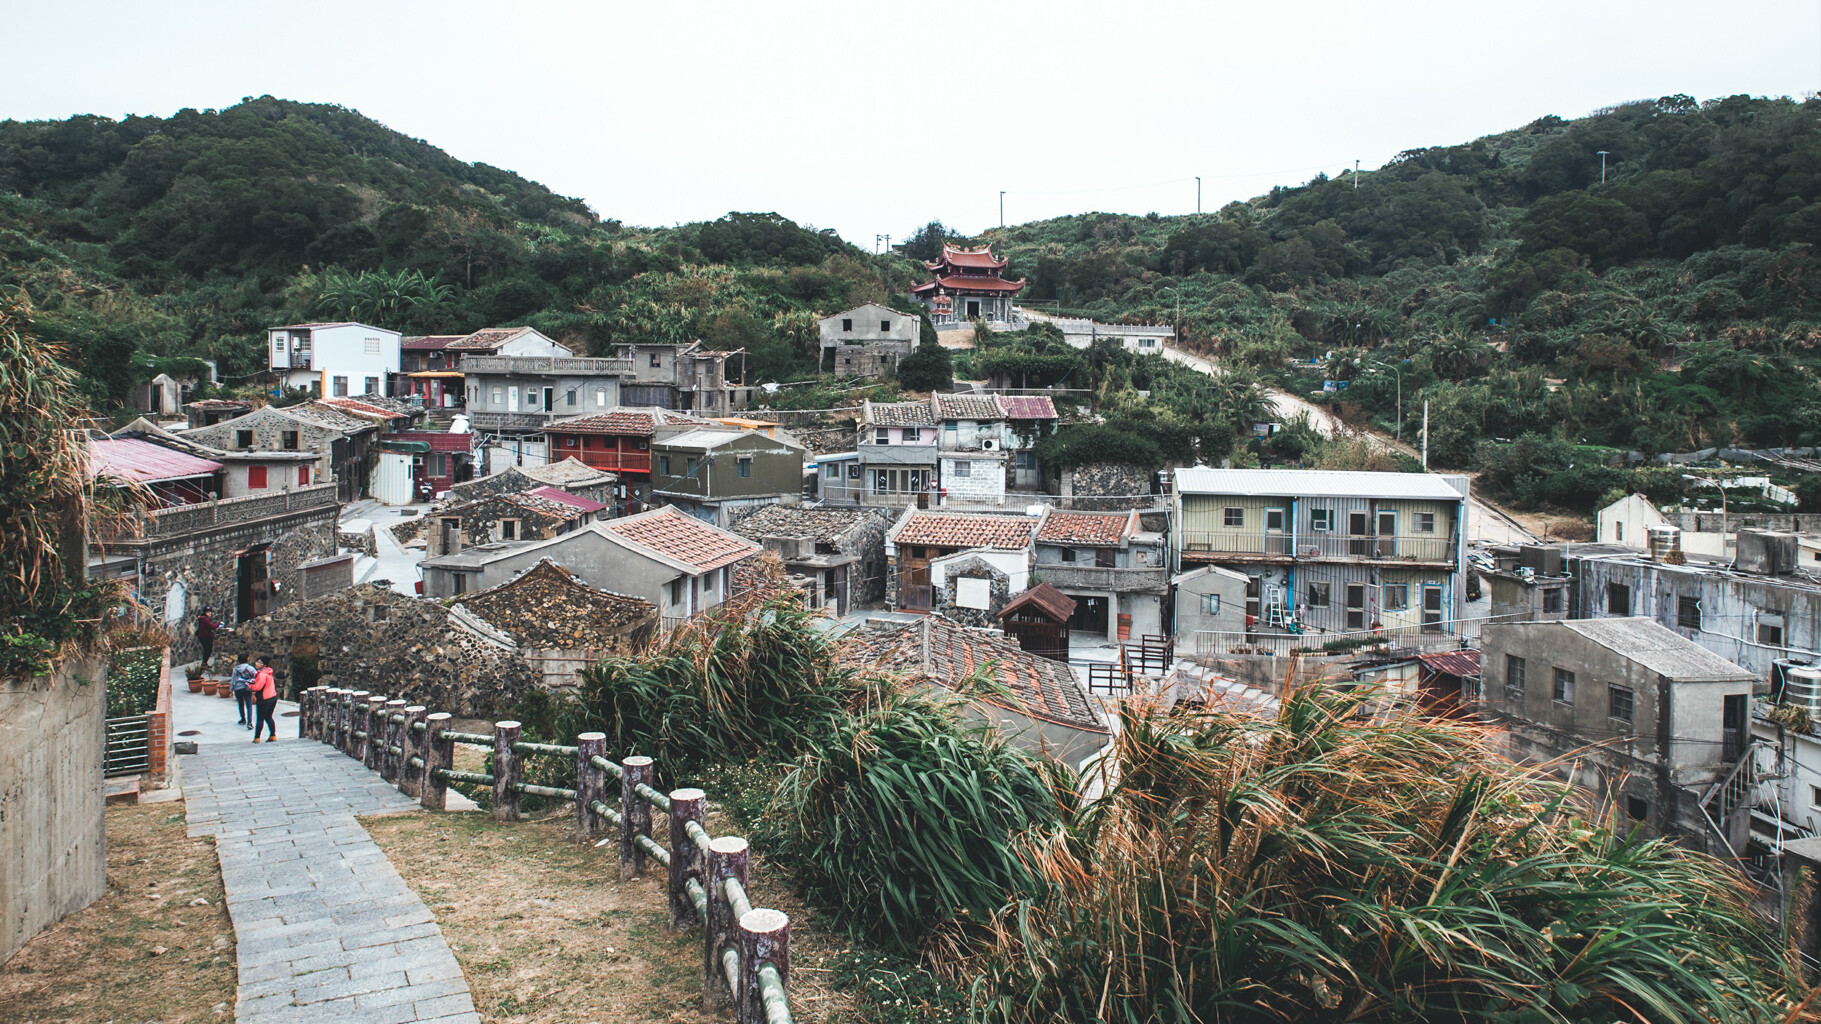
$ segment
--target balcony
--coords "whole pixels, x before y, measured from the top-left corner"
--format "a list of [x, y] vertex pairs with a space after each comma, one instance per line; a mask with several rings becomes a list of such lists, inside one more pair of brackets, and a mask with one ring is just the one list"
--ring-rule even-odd
[[902, 465], [935, 467], [938, 461], [938, 447], [936, 443], [884, 444], [862, 442], [857, 445], [860, 463], [867, 466], [881, 466]]
[[470, 411], [468, 414], [472, 429], [479, 431], [541, 431], [550, 423], [550, 415], [540, 412], [490, 412]]
[[1042, 581], [1063, 590], [1087, 590], [1118, 593], [1135, 592], [1162, 592], [1167, 589], [1167, 573], [1163, 567], [1099, 567], [1090, 565], [1050, 564], [1039, 563], [1032, 573]]
[[1185, 564], [1230, 560], [1286, 562], [1383, 562], [1434, 565], [1454, 565], [1459, 548], [1458, 537], [1435, 535], [1340, 535], [1325, 533], [1291, 535], [1279, 532], [1240, 531], [1184, 531], [1182, 557]]
[[557, 376], [618, 376], [632, 374], [632, 360], [619, 358], [573, 357], [480, 356], [470, 355], [462, 358], [458, 368], [463, 374], [490, 374]]

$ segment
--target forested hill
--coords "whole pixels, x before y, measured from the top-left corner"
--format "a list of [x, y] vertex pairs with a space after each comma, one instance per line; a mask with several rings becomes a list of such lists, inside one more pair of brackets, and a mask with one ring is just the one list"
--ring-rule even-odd
[[1497, 469], [1476, 442], [1541, 430], [1566, 442], [1681, 452], [1714, 444], [1821, 444], [1821, 396], [1815, 378], [1821, 316], [1821, 101], [1732, 97], [1703, 103], [1679, 96], [1621, 105], [1572, 122], [1553, 117], [1465, 144], [1406, 152], [1381, 169], [1285, 189], [1199, 217], [1076, 215], [985, 234], [1029, 282], [1026, 303], [1113, 317], [1185, 322], [1193, 339], [1277, 375], [1290, 359], [1320, 360], [1320, 369], [1284, 381], [1319, 388], [1322, 378], [1352, 381], [1345, 398], [1392, 426], [1397, 369], [1403, 377], [1407, 437], [1421, 413], [1416, 394], [1430, 399], [1436, 456], [1443, 465]]
[[55, 122], [0, 122], [0, 290], [26, 289], [38, 309], [40, 335], [68, 345], [99, 398], [118, 398], [151, 357], [215, 357], [235, 377], [263, 368], [261, 327], [302, 319], [352, 317], [415, 333], [471, 330], [486, 324], [526, 323], [600, 352], [617, 337], [695, 338], [754, 352], [754, 374], [781, 377], [814, 367], [814, 314], [901, 291], [910, 271], [774, 214], [732, 214], [718, 221], [662, 230], [633, 230], [509, 171], [461, 161], [344, 108], [261, 97], [220, 111], [184, 110], [168, 118], [83, 116]]

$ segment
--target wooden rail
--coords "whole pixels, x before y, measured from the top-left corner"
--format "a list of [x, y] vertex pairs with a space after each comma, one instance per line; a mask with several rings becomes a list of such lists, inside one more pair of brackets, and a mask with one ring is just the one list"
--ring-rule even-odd
[[[703, 994], [708, 1009], [732, 1007], [736, 1024], [789, 1024], [789, 919], [780, 911], [752, 906], [746, 890], [749, 879], [748, 843], [741, 837], [711, 837], [705, 826], [706, 797], [701, 789], [681, 788], [664, 794], [651, 785], [655, 767], [651, 758], [633, 755], [617, 763], [607, 758], [604, 733], [582, 733], [573, 746], [519, 740], [521, 723], [501, 720], [490, 735], [450, 729], [451, 715], [365, 691], [317, 686], [305, 689], [300, 699], [299, 736], [324, 742], [361, 761], [427, 809], [446, 810], [447, 787], [451, 782], [492, 787], [492, 817], [506, 822], [520, 819], [520, 796], [527, 794], [574, 802], [577, 840], [591, 840], [615, 827], [618, 831], [621, 880], [636, 879], [653, 861], [665, 868], [671, 924], [680, 931], [703, 926]], [[574, 758], [574, 788], [532, 784], [520, 780], [522, 754]], [[458, 771], [452, 767], [456, 744], [485, 748], [494, 754], [493, 774]], [[669, 847], [651, 837], [653, 810], [669, 816]], [[609, 776], [617, 781], [618, 799], [609, 803]]]

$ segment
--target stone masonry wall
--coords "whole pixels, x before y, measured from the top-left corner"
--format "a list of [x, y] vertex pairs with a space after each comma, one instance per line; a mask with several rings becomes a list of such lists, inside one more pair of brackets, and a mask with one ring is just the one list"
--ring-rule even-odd
[[1160, 500], [1151, 493], [1151, 472], [1124, 464], [1096, 463], [1076, 467], [1071, 474], [1072, 482], [1066, 507], [1084, 510], [1121, 510], [1152, 507]]
[[886, 534], [896, 519], [895, 510], [882, 509], [842, 534], [835, 546], [842, 553], [855, 555], [860, 559], [851, 568], [849, 603], [854, 606], [880, 602], [886, 597], [887, 563], [884, 544]]
[[[969, 626], [992, 628], [999, 628], [998, 613], [1010, 599], [1010, 578], [1005, 572], [983, 559], [974, 557], [950, 564], [946, 570], [943, 587], [935, 597], [935, 612], [955, 622]], [[987, 579], [992, 583], [988, 609], [965, 608], [956, 604], [958, 580], [966, 578]]]

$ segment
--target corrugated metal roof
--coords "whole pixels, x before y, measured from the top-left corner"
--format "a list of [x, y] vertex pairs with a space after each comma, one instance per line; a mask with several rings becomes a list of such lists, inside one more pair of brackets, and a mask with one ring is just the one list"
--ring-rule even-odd
[[1756, 674], [1710, 651], [1650, 618], [1640, 617], [1560, 620], [1561, 625], [1659, 674], [1674, 679], [1713, 680], [1756, 679]]
[[223, 469], [223, 463], [200, 458], [143, 440], [124, 438], [90, 439], [89, 446], [92, 457], [91, 473], [96, 476], [145, 484], [207, 476]]
[[1479, 675], [1481, 671], [1481, 656], [1479, 650], [1469, 650], [1448, 651], [1418, 655], [1418, 660], [1431, 669], [1441, 673], [1462, 678]]
[[561, 490], [555, 487], [545, 486], [527, 492], [531, 495], [575, 508], [584, 512], [597, 512], [606, 508], [605, 504]]
[[1272, 497], [1359, 497], [1363, 498], [1460, 500], [1461, 494], [1442, 477], [1437, 474], [1354, 471], [1271, 469], [1215, 469], [1196, 467], [1176, 469], [1175, 481], [1178, 492], [1185, 495], [1197, 494]]

